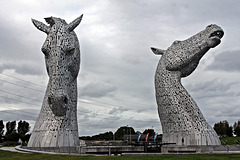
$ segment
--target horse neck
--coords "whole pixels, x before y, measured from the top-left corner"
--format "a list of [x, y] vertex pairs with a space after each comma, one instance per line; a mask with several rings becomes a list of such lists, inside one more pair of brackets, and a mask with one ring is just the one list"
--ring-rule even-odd
[[160, 61], [157, 68], [155, 76], [155, 82], [160, 86], [158, 87], [167, 88], [181, 85], [182, 87], [181, 83], [180, 78], [181, 80], [181, 75], [180, 71], [170, 71], [166, 70], [166, 67], [163, 61], [161, 59]]

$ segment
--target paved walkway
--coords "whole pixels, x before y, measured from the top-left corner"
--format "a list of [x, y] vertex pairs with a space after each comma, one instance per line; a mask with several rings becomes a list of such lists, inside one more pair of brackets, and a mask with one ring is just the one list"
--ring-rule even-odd
[[105, 156], [101, 154], [79, 154], [69, 153], [71, 154], [67, 153], [62, 153], [48, 152], [33, 150], [31, 150], [20, 148], [20, 146], [15, 146], [17, 147], [1, 147], [0, 150], [15, 152], [24, 153], [29, 153], [27, 154], [36, 153], [47, 154], [51, 154], [66, 155], [83, 155], [88, 156], [86, 155], [101, 156]]
[[15, 147], [1, 147], [0, 150], [9, 151], [14, 152], [27, 153], [32, 153], [30, 152], [26, 152], [18, 150], [17, 151]]
[[[14, 147], [1, 147], [0, 150], [15, 152], [23, 153], [27, 153], [29, 154], [34, 153], [51, 154], [65, 154], [70, 155], [67, 153], [58, 153], [50, 152], [38, 151], [23, 149], [19, 147], [21, 146], [18, 146]], [[200, 154], [240, 154], [240, 151], [228, 151], [230, 152], [222, 151], [217, 151], [219, 152], [203, 153], [197, 153]], [[122, 155], [153, 155], [157, 156], [162, 155], [166, 155], [162, 153], [122, 153]], [[87, 154], [82, 154], [84, 155], [88, 155], [103, 156], [103, 155]], [[70, 154], [73, 155], [80, 155], [78, 154]], [[185, 154], [187, 153], [183, 153], [181, 154]], [[169, 154], [168, 152], [167, 154]]]

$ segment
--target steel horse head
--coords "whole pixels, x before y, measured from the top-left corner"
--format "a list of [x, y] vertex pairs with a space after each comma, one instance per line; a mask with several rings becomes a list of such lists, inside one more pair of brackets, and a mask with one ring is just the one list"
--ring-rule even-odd
[[33, 19], [32, 21], [36, 28], [48, 35], [41, 49], [45, 56], [46, 69], [49, 77], [49, 81], [43, 102], [41, 111], [34, 127], [33, 132], [28, 145], [30, 147], [51, 147], [74, 146], [79, 145], [77, 115], [77, 78], [80, 67], [80, 48], [77, 36], [73, 30], [80, 24], [83, 14], [67, 25], [65, 20], [53, 17], [44, 18], [49, 25], [43, 23]]

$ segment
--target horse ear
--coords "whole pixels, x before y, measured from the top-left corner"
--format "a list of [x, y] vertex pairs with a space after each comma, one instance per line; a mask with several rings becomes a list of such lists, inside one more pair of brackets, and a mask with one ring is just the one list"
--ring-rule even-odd
[[50, 31], [50, 27], [41, 22], [34, 19], [32, 19], [32, 21], [35, 27], [41, 31], [45, 32], [47, 35]]
[[77, 18], [67, 25], [67, 30], [70, 32], [74, 30], [80, 23], [82, 19], [83, 15], [83, 14]]
[[152, 47], [151, 48], [152, 52], [157, 55], [163, 55], [165, 52], [165, 50], [160, 49]]

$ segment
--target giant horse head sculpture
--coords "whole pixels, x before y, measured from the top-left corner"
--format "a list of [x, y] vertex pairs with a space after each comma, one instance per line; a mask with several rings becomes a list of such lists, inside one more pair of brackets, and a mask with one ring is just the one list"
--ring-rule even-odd
[[79, 71], [80, 65], [80, 56], [79, 43], [76, 35], [73, 30], [77, 27], [80, 22], [81, 22], [82, 16], [80, 16], [68, 25], [63, 19], [53, 17], [45, 18], [46, 22], [51, 25], [49, 27], [41, 22], [32, 19], [34, 25], [40, 30], [46, 33], [47, 37], [42, 47], [42, 52], [44, 53], [45, 57], [46, 66], [49, 77], [49, 87], [48, 98], [47, 98], [49, 105], [53, 112], [57, 116], [64, 116], [68, 107], [72, 103], [70, 98], [72, 97], [71, 89], [74, 81], [77, 77]]
[[155, 48], [151, 48], [154, 53], [162, 56], [159, 61], [155, 76], [155, 81], [156, 99], [158, 106], [158, 110], [163, 132], [163, 141], [167, 143], [175, 143], [178, 145], [220, 145], [219, 139], [216, 133], [206, 121], [196, 103], [181, 83], [181, 78], [189, 76], [194, 71], [198, 65], [200, 60], [209, 49], [216, 47], [220, 43], [224, 33], [222, 29], [218, 26], [213, 24], [208, 26], [202, 31], [183, 41], [174, 41], [171, 46], [164, 50]]
[[[28, 146], [33, 147], [39, 147], [74, 146], [78, 145], [78, 135], [77, 112], [77, 78], [80, 67], [80, 49], [78, 39], [74, 31], [75, 28], [80, 24], [83, 15], [82, 15], [67, 25], [65, 20], [53, 17], [45, 18], [46, 22], [50, 25], [45, 25], [45, 24], [36, 20], [32, 19], [32, 21], [36, 28], [48, 35], [41, 49], [45, 56], [46, 67], [49, 78], [48, 86], [46, 92], [43, 102], [42, 108], [35, 126]], [[42, 136], [42, 140], [38, 138]], [[67, 144], [63, 141], [68, 141]]]
[[166, 59], [165, 60], [166, 69], [170, 71], [180, 71], [181, 73], [181, 77], [185, 77], [191, 74], [196, 68], [200, 60], [209, 49], [212, 48], [216, 47], [221, 41], [222, 36], [223, 37], [224, 33], [222, 29], [218, 26], [214, 24], [212, 24], [208, 26], [204, 30], [186, 40], [182, 41], [174, 41], [172, 45], [166, 50], [159, 49], [155, 48], [151, 48], [154, 53], [158, 55], [163, 55], [162, 59]]

